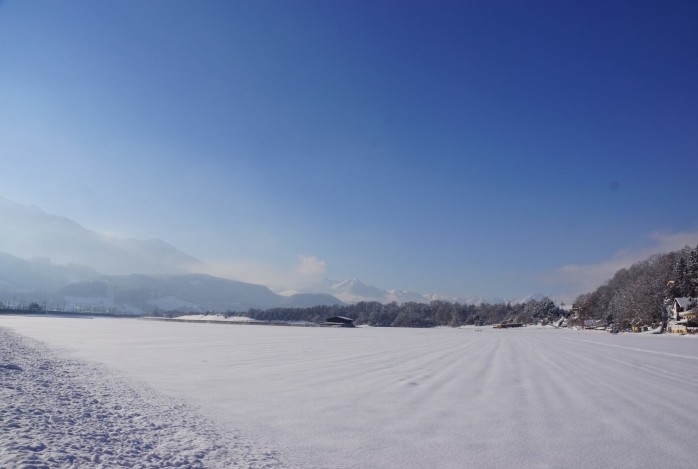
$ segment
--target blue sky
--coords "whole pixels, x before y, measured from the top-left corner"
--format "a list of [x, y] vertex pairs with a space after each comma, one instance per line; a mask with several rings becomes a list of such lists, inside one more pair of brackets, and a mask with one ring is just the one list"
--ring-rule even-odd
[[376, 286], [453, 295], [520, 296], [533, 291], [567, 296], [604, 279], [599, 266], [620, 265], [683, 242], [698, 243], [696, 176], [698, 167], [698, 3], [692, 1], [622, 2], [455, 2], [195, 1], [33, 2], [0, 2], [0, 195], [71, 218], [91, 229], [124, 237], [160, 238], [211, 264], [211, 272], [281, 288], [296, 286], [302, 277], [358, 278]]

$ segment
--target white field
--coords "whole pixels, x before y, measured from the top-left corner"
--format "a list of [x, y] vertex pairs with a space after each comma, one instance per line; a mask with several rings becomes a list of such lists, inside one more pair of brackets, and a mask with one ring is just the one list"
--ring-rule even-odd
[[[343, 468], [695, 468], [698, 455], [698, 339], [690, 337], [622, 334], [531, 328], [512, 330], [359, 328], [348, 329], [178, 323], [124, 319], [68, 319], [0, 316], [0, 326], [68, 351], [67, 357], [93, 360], [113, 371], [113, 376], [148, 385], [157, 394], [186, 403], [214, 425], [221, 438], [236, 435], [231, 441], [245, 441], [248, 454], [265, 455], [269, 447], [282, 466]], [[239, 458], [233, 464], [210, 461], [210, 467], [253, 467], [254, 460]]]

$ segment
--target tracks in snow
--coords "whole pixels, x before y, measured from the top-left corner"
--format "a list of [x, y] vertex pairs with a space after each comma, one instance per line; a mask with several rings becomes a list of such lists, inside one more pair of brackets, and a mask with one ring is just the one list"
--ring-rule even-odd
[[231, 468], [269, 469], [283, 466], [273, 452], [262, 450], [234, 435], [227, 437], [221, 436], [213, 424], [201, 417], [184, 403], [158, 395], [144, 385], [127, 381], [98, 366], [81, 361], [66, 359], [42, 345], [0, 328], [0, 467], [24, 469], [139, 467], [144, 468]]

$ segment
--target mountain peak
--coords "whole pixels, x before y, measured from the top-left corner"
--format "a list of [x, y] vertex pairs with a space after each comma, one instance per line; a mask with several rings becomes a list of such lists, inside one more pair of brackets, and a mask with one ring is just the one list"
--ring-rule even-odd
[[333, 285], [332, 288], [337, 289], [344, 289], [349, 288], [362, 287], [367, 286], [357, 278], [351, 278], [340, 282]]

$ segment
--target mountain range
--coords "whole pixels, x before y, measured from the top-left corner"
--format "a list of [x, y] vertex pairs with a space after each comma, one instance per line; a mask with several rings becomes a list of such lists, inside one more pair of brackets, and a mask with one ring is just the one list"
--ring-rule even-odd
[[339, 282], [332, 282], [326, 291], [346, 303], [355, 303], [361, 301], [375, 301], [383, 303], [395, 302], [400, 304], [408, 302], [427, 303], [434, 301], [446, 301], [456, 303], [478, 305], [486, 303], [525, 303], [529, 301], [543, 299], [546, 295], [534, 293], [522, 298], [511, 299], [501, 298], [488, 298], [479, 296], [465, 297], [450, 297], [434, 294], [424, 294], [401, 290], [385, 290], [365, 284], [358, 279], [354, 278]]
[[64, 266], [53, 264], [45, 260], [24, 260], [6, 253], [0, 253], [0, 302], [9, 307], [36, 302], [43, 304], [49, 309], [86, 310], [139, 314], [147, 314], [157, 310], [186, 312], [227, 311], [246, 311], [251, 308], [302, 307], [342, 304], [340, 300], [330, 295], [303, 293], [287, 296], [280, 295], [264, 286], [201, 274], [154, 274], [102, 275], [93, 269], [73, 264]]
[[[0, 197], [0, 301], [10, 306], [33, 301], [45, 302], [48, 308], [86, 309], [144, 314], [158, 310], [189, 312], [222, 311], [245, 311], [250, 308], [303, 307], [372, 301], [384, 303], [427, 302], [438, 300], [475, 304], [507, 301], [502, 299], [468, 298], [449, 298], [400, 290], [385, 290], [365, 284], [356, 278], [334, 283], [328, 280], [314, 291], [283, 295], [274, 292], [265, 286], [216, 277], [200, 273], [206, 267], [203, 262], [167, 243], [156, 239], [146, 240], [124, 239], [103, 235], [85, 228], [70, 219], [47, 213], [37, 207], [22, 205]], [[536, 295], [519, 301], [542, 297]]]
[[58, 265], [75, 264], [87, 266], [106, 275], [122, 275], [134, 273], [153, 274], [176, 274], [196, 271], [203, 263], [197, 259], [160, 240], [154, 239], [146, 240], [124, 239], [103, 235], [87, 229], [75, 222], [64, 217], [49, 214], [34, 206], [25, 206], [0, 197], [0, 218], [2, 225], [0, 232], [0, 252], [7, 252], [17, 257], [26, 259], [41, 258]]

